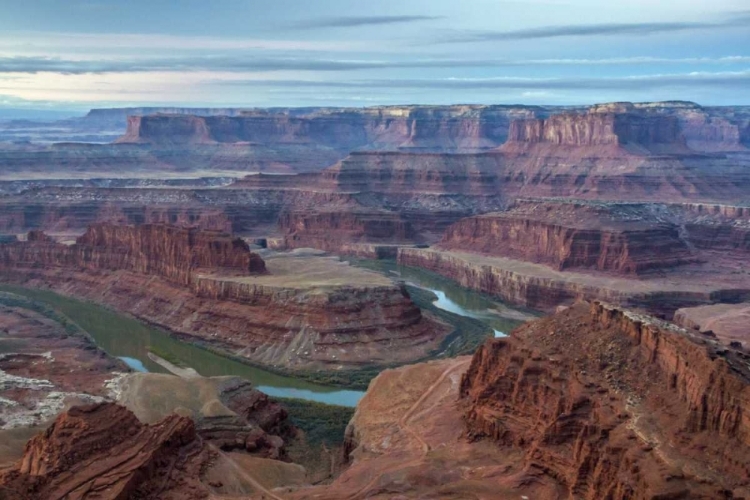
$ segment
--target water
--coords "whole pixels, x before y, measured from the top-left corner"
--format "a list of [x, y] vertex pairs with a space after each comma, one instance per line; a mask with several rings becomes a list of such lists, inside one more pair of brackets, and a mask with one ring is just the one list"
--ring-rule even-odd
[[[452, 313], [471, 318], [489, 320], [494, 319], [491, 314], [482, 314], [475, 311], [468, 310], [462, 307], [457, 303], [447, 297], [446, 293], [440, 290], [430, 289], [426, 289], [435, 294], [437, 298], [433, 303], [436, 307]], [[496, 338], [508, 336], [505, 332], [493, 328], [494, 337]]]
[[119, 359], [123, 361], [132, 369], [139, 372], [147, 372], [149, 371], [140, 360], [133, 358], [125, 356], [118, 356], [118, 360]]
[[[109, 354], [122, 360], [135, 371], [166, 373], [165, 369], [148, 357], [149, 346], [155, 351], [168, 353], [203, 376], [239, 376], [251, 381], [258, 389], [274, 397], [296, 398], [349, 407], [354, 407], [364, 394], [362, 391], [344, 390], [311, 383], [292, 377], [279, 375], [215, 354], [188, 343], [177, 340], [163, 331], [93, 303], [81, 301], [43, 290], [33, 290], [7, 285], [0, 285], [0, 290], [18, 293], [47, 304], [63, 313], [91, 335], [97, 344]], [[419, 269], [400, 266], [391, 261], [353, 261], [354, 265], [374, 270], [404, 281], [413, 286], [428, 290], [435, 294], [434, 306], [455, 314], [480, 320], [493, 330], [496, 337], [502, 336], [530, 317], [527, 312], [510, 308], [482, 294], [464, 288], [436, 274]]]
[[432, 302], [436, 307], [457, 315], [477, 319], [488, 325], [493, 331], [495, 337], [502, 337], [516, 327], [524, 322], [534, 318], [536, 314], [532, 311], [510, 306], [484, 294], [462, 287], [456, 283], [444, 277], [432, 272], [417, 268], [398, 265], [395, 261], [383, 260], [378, 261], [362, 260], [353, 260], [352, 264], [361, 267], [381, 272], [397, 279], [401, 279], [409, 285], [433, 292], [437, 298]]
[[90, 334], [99, 347], [109, 354], [122, 360], [134, 370], [162, 373], [168, 372], [148, 357], [148, 347], [152, 347], [155, 351], [168, 353], [203, 376], [237, 376], [247, 379], [264, 392], [274, 397], [299, 398], [329, 404], [354, 407], [364, 394], [364, 391], [346, 390], [311, 383], [293, 377], [278, 375], [210, 352], [186, 342], [179, 341], [163, 331], [93, 303], [81, 301], [43, 290], [33, 290], [2, 284], [0, 290], [16, 293], [46, 304], [60, 311]]

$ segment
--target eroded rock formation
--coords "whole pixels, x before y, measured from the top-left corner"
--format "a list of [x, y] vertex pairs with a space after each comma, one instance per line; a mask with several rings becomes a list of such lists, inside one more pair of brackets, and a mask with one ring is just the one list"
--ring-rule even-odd
[[579, 299], [590, 300], [599, 299], [625, 306], [643, 308], [654, 314], [671, 317], [678, 308], [723, 302], [736, 302], [750, 299], [750, 282], [747, 276], [736, 272], [736, 261], [725, 266], [701, 265], [686, 265], [673, 272], [647, 277], [631, 278], [600, 275], [572, 270], [561, 272], [553, 270], [545, 265], [503, 257], [490, 257], [475, 253], [415, 248], [398, 248], [397, 259], [400, 264], [423, 268], [445, 276], [466, 287], [494, 296], [511, 303], [551, 312], [559, 305], [569, 305]]
[[70, 246], [56, 243], [48, 238], [37, 236], [38, 232], [30, 231], [28, 241], [0, 246], [0, 258], [6, 267], [18, 266], [25, 267], [106, 270], [127, 270], [143, 274], [155, 274], [174, 282], [187, 285], [195, 280], [194, 273], [202, 269], [213, 269], [245, 275], [266, 273], [265, 264], [260, 256], [250, 251], [248, 245], [242, 240], [223, 233], [163, 225], [122, 226], [107, 224], [93, 225]]
[[597, 303], [590, 306], [579, 305], [553, 317], [517, 329], [510, 338], [488, 342], [477, 352], [461, 383], [461, 395], [467, 405], [466, 422], [470, 437], [488, 439], [498, 444], [498, 454], [519, 450], [528, 475], [553, 477], [563, 490], [556, 498], [745, 498], [750, 492], [750, 423], [746, 417], [750, 403], [750, 389], [746, 353], [722, 348], [714, 341], [663, 322]]
[[519, 204], [507, 212], [488, 214], [464, 219], [449, 227], [439, 244], [440, 248], [474, 252], [547, 264], [556, 269], [585, 268], [621, 274], [636, 274], [697, 261], [685, 242], [679, 236], [679, 227], [673, 223], [652, 221], [638, 206], [527, 202]]
[[[284, 239], [286, 247], [291, 248], [310, 247], [340, 254], [368, 255], [378, 250], [369, 248], [381, 245], [410, 244], [420, 239], [410, 223], [401, 219], [397, 213], [382, 211], [351, 211], [342, 209], [334, 211], [298, 212], [286, 212], [280, 217], [279, 226], [285, 235]], [[395, 258], [395, 249], [392, 253]]]
[[[355, 269], [337, 260], [322, 257], [288, 255], [274, 260], [267, 275], [264, 261], [242, 241], [217, 233], [158, 226], [124, 227], [102, 225], [93, 227], [72, 246], [48, 242], [22, 242], [0, 245], [0, 270], [5, 281], [51, 287], [61, 292], [103, 303], [196, 340], [202, 340], [260, 363], [298, 368], [353, 367], [364, 364], [406, 361], [424, 356], [437, 349], [450, 328], [423, 315], [402, 286], [371, 272]], [[402, 347], [396, 354], [391, 351], [394, 345]]]
[[511, 118], [530, 117], [544, 111], [540, 108], [517, 106], [393, 106], [360, 109], [312, 108], [305, 110], [247, 110], [234, 114], [220, 113], [213, 115], [202, 113], [135, 114], [128, 117], [126, 134], [119, 139], [119, 143], [192, 144], [216, 143], [315, 144], [346, 151], [364, 148], [381, 149], [410, 148], [436, 150], [493, 148], [504, 142]]
[[208, 497], [208, 490], [199, 480], [212, 457], [212, 453], [198, 437], [191, 419], [173, 415], [154, 425], [144, 425], [126, 408], [110, 403], [100, 403], [95, 405], [75, 407], [60, 416], [48, 430], [29, 441], [22, 459], [16, 468], [0, 476], [0, 494], [20, 500], [57, 499], [68, 498], [114, 500], [128, 498], [161, 499], [200, 499]]
[[351, 467], [330, 485], [298, 490], [291, 498], [462, 498], [566, 500], [570, 499], [745, 498], [750, 494], [750, 423], [746, 417], [750, 400], [750, 375], [747, 352], [726, 348], [708, 337], [653, 318], [599, 303], [580, 303], [557, 314], [520, 326], [507, 338], [488, 341], [471, 359], [459, 358], [407, 366], [382, 372], [371, 384], [346, 431]]

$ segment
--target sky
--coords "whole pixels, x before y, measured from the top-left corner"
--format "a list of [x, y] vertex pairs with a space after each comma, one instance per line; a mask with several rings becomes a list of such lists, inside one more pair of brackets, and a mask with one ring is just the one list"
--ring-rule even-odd
[[408, 104], [536, 104], [573, 105], [617, 101], [691, 100], [706, 105], [750, 104], [750, 0], [210, 0], [0, 0], [0, 109], [86, 110], [90, 108], [151, 105], [216, 107], [361, 106]]

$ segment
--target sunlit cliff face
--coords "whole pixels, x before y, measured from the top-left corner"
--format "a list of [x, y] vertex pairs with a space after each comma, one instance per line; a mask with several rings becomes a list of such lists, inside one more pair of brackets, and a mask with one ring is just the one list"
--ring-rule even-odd
[[86, 107], [90, 105], [167, 104], [269, 106], [322, 105], [365, 105], [407, 103], [454, 103], [459, 102], [577, 104], [591, 101], [684, 99], [709, 104], [750, 103], [750, 12], [744, 0], [710, 0], [610, 3], [589, 0], [473, 1], [423, 0], [374, 2], [326, 0], [307, 6], [291, 0], [269, 3], [256, 0], [228, 0], [212, 6], [192, 0], [154, 3], [141, 0], [119, 5], [93, 0], [73, 0], [64, 4], [50, 0], [19, 4], [10, 0], [0, 0], [0, 106]]

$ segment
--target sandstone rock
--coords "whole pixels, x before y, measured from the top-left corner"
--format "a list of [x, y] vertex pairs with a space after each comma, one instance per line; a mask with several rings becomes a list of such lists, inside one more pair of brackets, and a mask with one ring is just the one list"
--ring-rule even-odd
[[142, 425], [129, 410], [109, 402], [88, 406], [76, 407], [61, 415], [48, 430], [32, 439], [27, 445], [23, 458], [15, 469], [3, 473], [0, 477], [0, 486], [10, 498], [34, 500], [59, 498], [104, 499], [142, 498], [147, 499], [193, 499], [208, 498], [208, 491], [200, 482], [200, 475], [211, 458], [211, 453], [196, 436], [194, 425], [190, 419], [174, 415], [155, 425]]
[[588, 268], [620, 274], [637, 274], [697, 261], [684, 241], [680, 239], [678, 226], [665, 222], [652, 221], [649, 213], [640, 214], [638, 206], [543, 202], [520, 203], [507, 212], [489, 214], [463, 219], [449, 227], [438, 246], [445, 249], [468, 251], [543, 263], [559, 270], [573, 268]]
[[[462, 380], [461, 393], [466, 405], [466, 422], [471, 437], [490, 439], [498, 444], [498, 454], [519, 450], [528, 471], [536, 470], [555, 479], [571, 498], [653, 498], [657, 497], [740, 498], [749, 494], [750, 427], [744, 416], [750, 403], [748, 370], [740, 358], [732, 352], [723, 352], [697, 335], [663, 322], [597, 303], [590, 306], [578, 305], [556, 316], [519, 328], [509, 338], [489, 342], [479, 350]], [[546, 335], [551, 328], [555, 336]]]
[[338, 368], [404, 362], [425, 356], [434, 351], [450, 330], [449, 326], [422, 315], [403, 287], [377, 274], [352, 268], [336, 259], [288, 255], [274, 260], [275, 270], [270, 273], [251, 272], [266, 269], [264, 260], [249, 250], [245, 241], [216, 233], [159, 226], [122, 227], [101, 225], [93, 227], [72, 246], [46, 242], [23, 242], [0, 245], [0, 274], [7, 281], [50, 287], [64, 293], [106, 304], [194, 340], [201, 340], [259, 363], [303, 369]]
[[160, 225], [120, 226], [107, 224], [93, 225], [71, 246], [56, 244], [39, 232], [31, 232], [28, 242], [0, 245], [0, 259], [4, 266], [65, 267], [76, 269], [86, 268], [94, 270], [129, 270], [144, 274], [155, 274], [175, 282], [187, 285], [194, 281], [194, 273], [201, 269], [218, 269], [238, 273], [242, 275], [266, 273], [265, 264], [260, 256], [251, 252], [244, 241], [222, 233]]
[[572, 270], [558, 272], [545, 265], [503, 257], [491, 257], [475, 253], [417, 248], [399, 248], [397, 260], [400, 264], [423, 268], [445, 276], [464, 286], [499, 298], [510, 303], [552, 312], [559, 305], [569, 305], [578, 300], [603, 300], [625, 306], [643, 308], [652, 313], [671, 317], [678, 308], [721, 302], [733, 302], [750, 300], [750, 282], [746, 275], [734, 273], [736, 262], [727, 267], [716, 266], [712, 263], [682, 266], [663, 275], [641, 276], [637, 279], [611, 276]]

